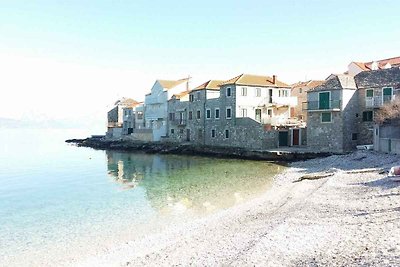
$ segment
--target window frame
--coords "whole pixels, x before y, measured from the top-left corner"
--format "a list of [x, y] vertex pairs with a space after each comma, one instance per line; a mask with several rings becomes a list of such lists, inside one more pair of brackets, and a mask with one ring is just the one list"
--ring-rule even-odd
[[[215, 119], [219, 120], [220, 118], [220, 108], [215, 108], [214, 112], [215, 118]], [[218, 112], [218, 117], [217, 115]]]
[[196, 113], [196, 119], [201, 119], [201, 110], [197, 110]]
[[[232, 95], [232, 88], [231, 87], [227, 87], [226, 90], [226, 97], [231, 97]], [[229, 91], [229, 95], [228, 93]]]
[[[374, 96], [374, 89], [366, 89], [365, 96], [367, 98], [373, 98]], [[372, 96], [368, 96], [368, 92], [372, 92]]]
[[[320, 118], [321, 123], [332, 123], [333, 119], [332, 116], [332, 112], [321, 112], [321, 120]], [[323, 114], [329, 114], [330, 116], [330, 120], [328, 121], [324, 121], [323, 118], [324, 117]]]
[[216, 130], [215, 129], [211, 129], [211, 138], [215, 138], [216, 136]]
[[229, 129], [225, 129], [225, 136], [224, 134], [225, 138], [225, 139], [229, 139], [230, 137], [230, 133]]
[[[228, 119], [232, 119], [232, 108], [230, 107], [226, 107], [226, 111], [225, 118]], [[229, 111], [229, 115], [230, 115], [228, 118], [228, 109]]]
[[247, 87], [241, 87], [241, 96], [247, 96]]
[[206, 110], [206, 119], [211, 119], [212, 114], [211, 116], [211, 110], [212, 109], [208, 108]]
[[[365, 110], [367, 111], [363, 111], [362, 116], [362, 121], [365, 122], [372, 122], [374, 118], [374, 112], [371, 110]], [[369, 116], [366, 114], [371, 114], [371, 116]]]

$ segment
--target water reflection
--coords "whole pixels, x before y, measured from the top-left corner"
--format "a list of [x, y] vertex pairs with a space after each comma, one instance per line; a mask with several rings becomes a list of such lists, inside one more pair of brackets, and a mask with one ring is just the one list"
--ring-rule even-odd
[[108, 173], [116, 182], [121, 184], [121, 188], [136, 190], [140, 187], [144, 189], [148, 200], [153, 208], [162, 214], [177, 214], [186, 213], [201, 214], [211, 212], [220, 209], [227, 208], [256, 196], [264, 192], [270, 187], [273, 176], [283, 170], [282, 166], [270, 163], [255, 161], [217, 159], [201, 157], [192, 157], [168, 155], [150, 155], [107, 151]]

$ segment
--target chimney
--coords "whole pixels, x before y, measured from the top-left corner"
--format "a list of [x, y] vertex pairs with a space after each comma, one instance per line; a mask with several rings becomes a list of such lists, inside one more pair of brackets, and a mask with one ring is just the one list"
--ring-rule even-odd
[[274, 74], [272, 78], [272, 82], [275, 86], [277, 80], [277, 76], [275, 75]]

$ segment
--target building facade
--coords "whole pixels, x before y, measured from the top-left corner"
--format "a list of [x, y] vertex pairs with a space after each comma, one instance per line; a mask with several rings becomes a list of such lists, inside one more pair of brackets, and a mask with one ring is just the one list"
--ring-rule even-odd
[[189, 77], [185, 79], [177, 80], [157, 80], [154, 84], [152, 88], [150, 93], [145, 96], [145, 102], [146, 112], [144, 113], [145, 123], [145, 127], [151, 130], [151, 136], [152, 141], [160, 141], [162, 137], [167, 137], [167, 132], [168, 100], [170, 100], [172, 96], [183, 92], [188, 90]]
[[292, 85], [291, 92], [291, 96], [297, 97], [297, 104], [292, 110], [292, 117], [294, 117], [301, 121], [307, 122], [307, 111], [303, 109], [303, 103], [307, 102], [307, 92], [312, 89], [319, 85], [323, 84], [326, 81], [318, 80], [308, 80], [310, 81], [303, 82], [299, 82]]
[[305, 107], [307, 111], [307, 145], [311, 148], [319, 151], [340, 152], [350, 151], [357, 146], [358, 133], [354, 126], [357, 125], [358, 103], [357, 88], [353, 76], [341, 74], [342, 75], [331, 75], [329, 79], [323, 84], [316, 87], [307, 93], [307, 103]]

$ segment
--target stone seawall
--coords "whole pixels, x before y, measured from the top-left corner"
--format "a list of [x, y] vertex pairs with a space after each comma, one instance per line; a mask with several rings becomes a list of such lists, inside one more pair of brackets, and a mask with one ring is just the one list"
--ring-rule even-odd
[[222, 158], [234, 158], [256, 160], [278, 161], [287, 162], [311, 159], [333, 155], [330, 153], [324, 153], [305, 151], [289, 151], [281, 150], [277, 151], [257, 150], [251, 150], [240, 148], [231, 147], [207, 146], [188, 144], [181, 144], [161, 142], [143, 142], [127, 140], [116, 140], [93, 138], [88, 138], [84, 139], [74, 139], [66, 140], [67, 143], [72, 143], [81, 147], [89, 147], [94, 149], [139, 152], [147, 153], [170, 154], [187, 155], [206, 156]]

